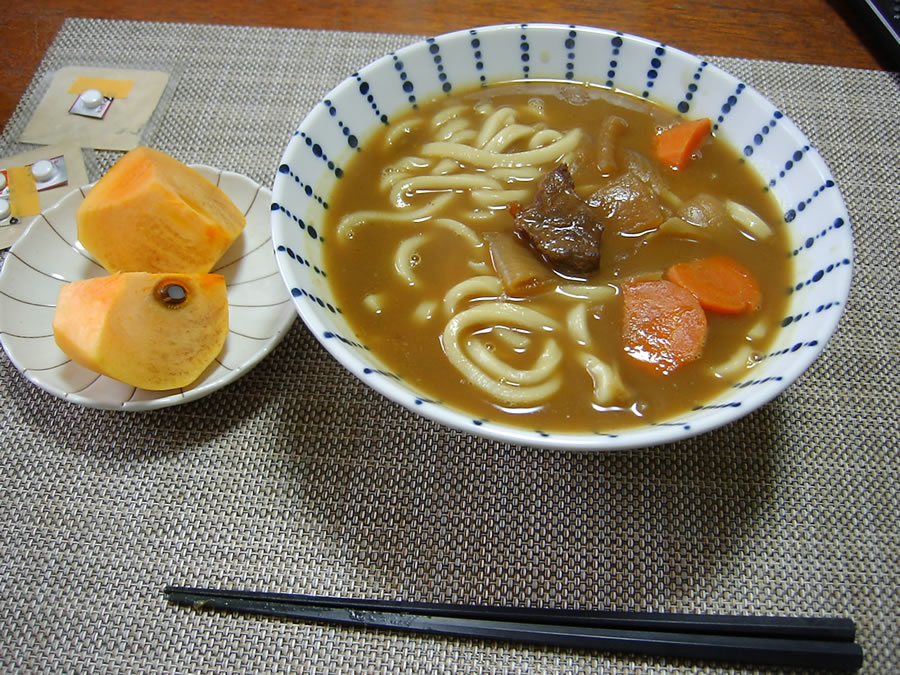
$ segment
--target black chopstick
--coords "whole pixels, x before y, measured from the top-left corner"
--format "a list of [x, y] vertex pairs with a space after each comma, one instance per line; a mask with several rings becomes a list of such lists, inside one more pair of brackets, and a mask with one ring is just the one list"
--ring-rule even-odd
[[171, 603], [202, 609], [214, 609], [440, 635], [521, 642], [573, 648], [761, 664], [854, 670], [862, 664], [862, 650], [854, 643], [855, 629], [853, 622], [843, 618], [704, 615], [645, 612], [620, 612], [500, 607], [339, 598], [233, 590], [221, 590], [167, 586], [164, 591]]

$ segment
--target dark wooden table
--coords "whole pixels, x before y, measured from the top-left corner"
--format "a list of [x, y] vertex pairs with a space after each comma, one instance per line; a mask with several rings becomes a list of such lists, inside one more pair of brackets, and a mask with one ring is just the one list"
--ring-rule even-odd
[[477, 0], [434, 1], [430, 0], [382, 0], [367, 2], [359, 0], [192, 0], [157, 0], [153, 2], [123, 2], [119, 0], [35, 0], [9, 4], [0, 22], [0, 70], [4, 79], [0, 92], [0, 125], [6, 125], [42, 57], [66, 17], [77, 17], [383, 32], [431, 35], [473, 26], [496, 23], [545, 21], [594, 25], [650, 37], [694, 53], [875, 69], [894, 67], [869, 38], [855, 7], [858, 0], [793, 0], [771, 3], [754, 0], [697, 0], [663, 3], [653, 0], [627, 0], [617, 3], [562, 0], [522, 0], [512, 3]]

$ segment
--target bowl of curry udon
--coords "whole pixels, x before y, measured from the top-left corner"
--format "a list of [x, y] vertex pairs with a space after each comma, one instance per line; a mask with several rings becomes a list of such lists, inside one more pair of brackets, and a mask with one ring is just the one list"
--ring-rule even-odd
[[770, 101], [738, 79], [700, 58], [651, 40], [598, 28], [542, 24], [478, 27], [427, 39], [382, 57], [341, 81], [303, 120], [284, 151], [274, 182], [271, 222], [278, 266], [307, 328], [348, 371], [389, 399], [443, 425], [500, 441], [547, 448], [599, 450], [641, 447], [676, 441], [731, 423], [772, 400], [809, 367], [835, 330], [849, 292], [853, 246], [848, 215], [835, 180], [809, 139]]

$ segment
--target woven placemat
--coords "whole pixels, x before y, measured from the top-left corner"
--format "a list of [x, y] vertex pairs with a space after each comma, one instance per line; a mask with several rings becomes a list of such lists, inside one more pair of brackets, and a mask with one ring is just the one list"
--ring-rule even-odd
[[[278, 349], [242, 379], [201, 401], [149, 413], [102, 412], [68, 404], [35, 388], [0, 355], [0, 672], [220, 672], [462, 670], [679, 672], [697, 665], [681, 661], [422, 637], [185, 610], [167, 605], [160, 591], [168, 583], [382, 598], [560, 607], [852, 616], [869, 673], [900, 669], [900, 601], [898, 359], [900, 126], [898, 74], [712, 57], [716, 62], [766, 94], [805, 130], [832, 168], [849, 206], [857, 245], [854, 289], [837, 333], [817, 363], [781, 397], [736, 424], [675, 445], [623, 453], [569, 454], [498, 444], [439, 427], [388, 402], [345, 373], [297, 321]], [[2, 156], [24, 150], [14, 141], [39, 100], [41, 80], [64, 64], [153, 67], [173, 74], [172, 84], [143, 140], [182, 159], [240, 172], [270, 185], [282, 149], [302, 117], [332, 86], [370, 60], [415, 40], [411, 36], [67, 19], [0, 140]], [[90, 176], [95, 180], [119, 155], [88, 152]]]

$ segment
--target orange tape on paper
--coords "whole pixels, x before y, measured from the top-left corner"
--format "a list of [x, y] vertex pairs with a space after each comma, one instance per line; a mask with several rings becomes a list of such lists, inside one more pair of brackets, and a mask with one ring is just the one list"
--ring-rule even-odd
[[40, 201], [35, 180], [32, 175], [30, 167], [15, 167], [7, 169], [7, 177], [9, 185], [10, 216], [18, 218], [40, 214], [41, 210]]
[[71, 94], [80, 94], [89, 89], [97, 89], [103, 96], [115, 99], [122, 99], [127, 97], [135, 83], [134, 81], [124, 80], [118, 80], [83, 76], [77, 78], [67, 91]]

